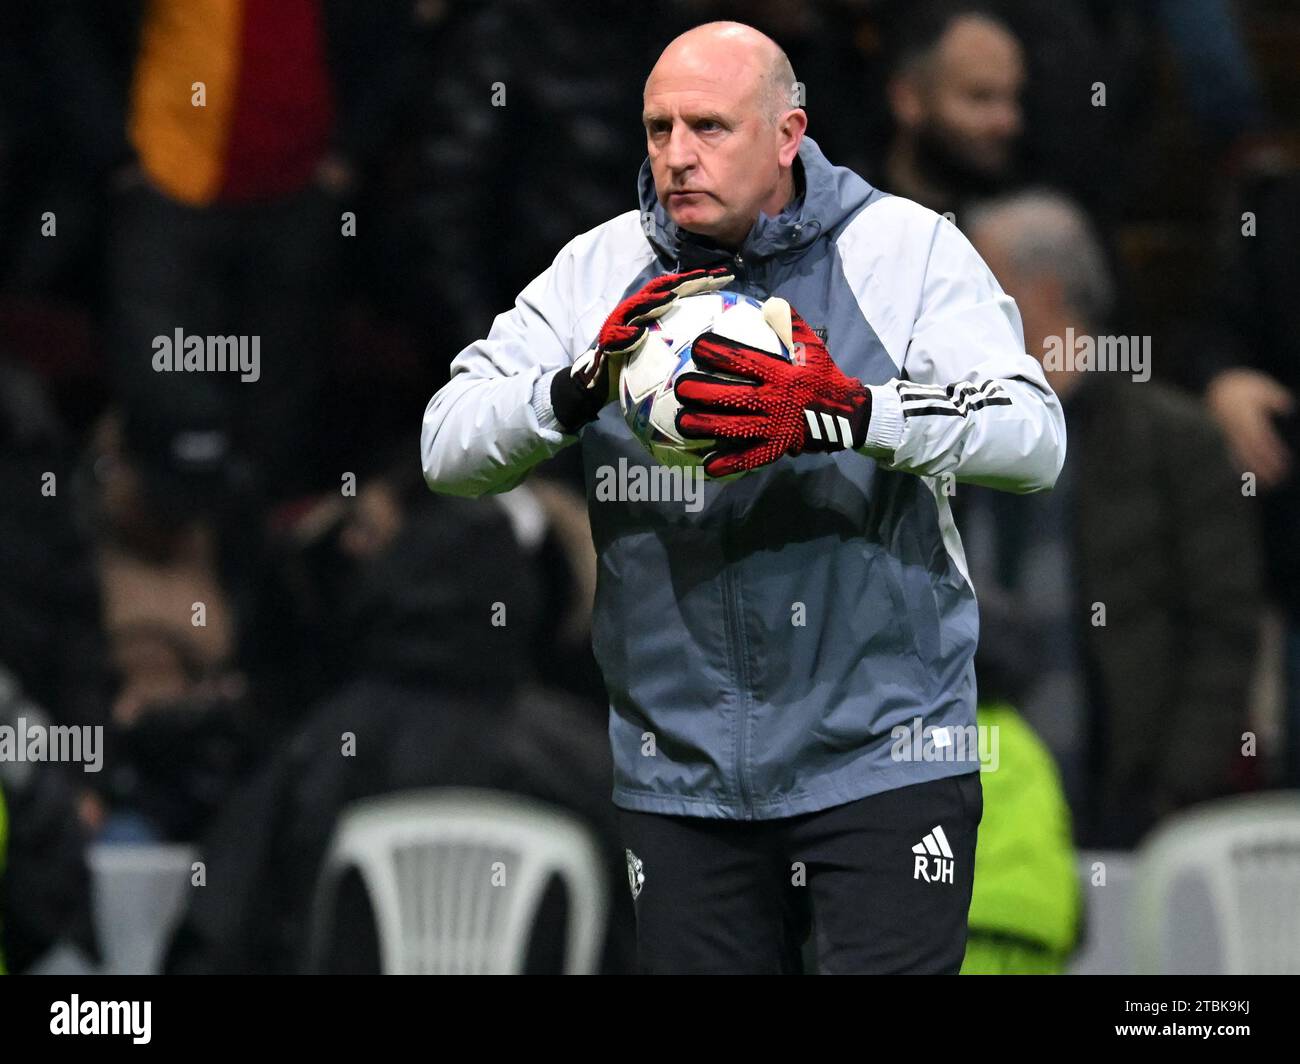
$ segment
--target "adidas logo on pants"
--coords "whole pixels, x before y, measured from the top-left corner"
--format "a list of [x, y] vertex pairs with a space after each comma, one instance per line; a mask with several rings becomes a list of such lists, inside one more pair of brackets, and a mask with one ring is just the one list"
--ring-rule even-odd
[[914, 869], [913, 878], [929, 882], [944, 882], [952, 884], [954, 880], [954, 866], [953, 853], [941, 826], [936, 825], [920, 842], [912, 847], [914, 858]]

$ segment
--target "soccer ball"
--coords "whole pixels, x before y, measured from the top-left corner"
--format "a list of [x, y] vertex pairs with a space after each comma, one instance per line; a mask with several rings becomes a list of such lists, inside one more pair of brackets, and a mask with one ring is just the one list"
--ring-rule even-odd
[[710, 331], [790, 361], [790, 352], [763, 316], [761, 301], [744, 294], [720, 290], [676, 299], [665, 314], [649, 323], [644, 343], [628, 358], [621, 372], [619, 392], [622, 413], [633, 434], [658, 461], [668, 466], [700, 466], [715, 441], [683, 438], [678, 434], [675, 419], [681, 407], [674, 393], [674, 382], [681, 373], [695, 369], [691, 354], [691, 345], [699, 335]]

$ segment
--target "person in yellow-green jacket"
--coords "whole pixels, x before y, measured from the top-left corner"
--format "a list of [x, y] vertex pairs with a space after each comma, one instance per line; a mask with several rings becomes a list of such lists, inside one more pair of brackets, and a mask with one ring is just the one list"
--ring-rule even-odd
[[981, 729], [997, 729], [990, 733], [988, 769], [981, 772], [985, 807], [977, 839], [973, 893], [969, 913], [967, 947], [960, 974], [1062, 974], [1082, 934], [1082, 890], [1077, 871], [1070, 816], [1056, 766], [1041, 740], [1009, 703], [993, 702], [979, 705], [976, 718]]

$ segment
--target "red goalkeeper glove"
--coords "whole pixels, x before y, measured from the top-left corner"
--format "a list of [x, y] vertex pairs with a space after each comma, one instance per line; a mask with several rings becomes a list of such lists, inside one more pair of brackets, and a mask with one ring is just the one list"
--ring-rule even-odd
[[734, 278], [724, 267], [657, 276], [619, 304], [607, 318], [594, 345], [576, 360], [570, 371], [557, 373], [553, 379], [551, 391], [552, 407], [561, 426], [571, 434], [595, 418], [603, 406], [617, 397], [618, 375], [623, 359], [637, 350], [644, 341], [648, 323], [663, 315], [677, 298], [725, 288]]
[[870, 420], [871, 392], [859, 380], [845, 376], [833, 362], [826, 347], [798, 313], [782, 299], [772, 297], [764, 305], [764, 314], [792, 353], [792, 362], [710, 332], [695, 339], [692, 348], [693, 363], [701, 372], [685, 372], [676, 380], [675, 393], [682, 407], [675, 422], [682, 437], [717, 440], [717, 446], [705, 456], [704, 471], [712, 478], [748, 471], [787, 455], [861, 448], [865, 441]]

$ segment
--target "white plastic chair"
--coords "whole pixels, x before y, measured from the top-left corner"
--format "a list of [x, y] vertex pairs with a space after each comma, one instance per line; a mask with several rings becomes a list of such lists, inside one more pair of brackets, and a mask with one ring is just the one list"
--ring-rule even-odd
[[[1157, 829], [1140, 848], [1135, 872], [1136, 894], [1131, 931], [1137, 971], [1151, 973], [1300, 974], [1300, 792], [1287, 791], [1229, 798], [1178, 815]], [[1202, 958], [1207, 954], [1219, 958], [1207, 965]]]
[[102, 843], [87, 849], [87, 863], [92, 876], [93, 911], [105, 974], [155, 974], [160, 971], [171, 934], [183, 916], [191, 889], [192, 864], [198, 856], [194, 848], [183, 845]]
[[527, 946], [538, 908], [552, 876], [558, 876], [568, 892], [565, 974], [585, 974], [597, 971], [607, 909], [606, 885], [598, 851], [589, 831], [570, 815], [539, 802], [490, 790], [439, 789], [404, 792], [354, 803], [341, 816], [322, 875], [315, 904], [312, 943], [313, 966], [317, 966], [329, 934], [339, 880], [350, 867], [357, 870], [367, 890], [377, 924], [382, 969], [386, 974], [517, 973], [523, 971]]

